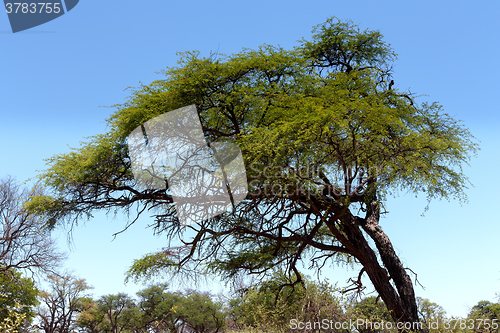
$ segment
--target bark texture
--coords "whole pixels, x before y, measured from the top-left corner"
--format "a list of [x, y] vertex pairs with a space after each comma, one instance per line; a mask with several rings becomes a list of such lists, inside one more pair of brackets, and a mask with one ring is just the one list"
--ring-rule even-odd
[[[344, 239], [340, 239], [344, 244], [359, 261], [388, 309], [395, 322], [404, 323], [408, 325], [412, 324], [412, 327], [417, 328], [419, 321], [415, 295], [411, 279], [396, 253], [389, 238], [384, 232], [379, 224], [380, 211], [378, 203], [374, 200], [370, 204], [365, 218], [361, 218], [353, 215], [349, 212], [342, 217], [338, 227], [346, 237]], [[375, 244], [382, 263], [381, 265], [376, 253], [370, 246], [365, 238], [362, 229], [373, 240]]]

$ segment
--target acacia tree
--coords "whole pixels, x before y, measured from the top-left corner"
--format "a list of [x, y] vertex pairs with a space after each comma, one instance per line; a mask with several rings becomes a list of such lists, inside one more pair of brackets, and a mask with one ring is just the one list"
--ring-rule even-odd
[[124, 293], [119, 293], [115, 295], [107, 295], [103, 296], [96, 302], [99, 310], [101, 312], [104, 314], [103, 320], [108, 323], [108, 331], [112, 333], [119, 333], [126, 329], [127, 324], [127, 320], [130, 314], [135, 311], [135, 305], [134, 300]]
[[[491, 328], [491, 332], [492, 331], [497, 331], [500, 326], [500, 303], [493, 303], [489, 301], [481, 301], [471, 308], [467, 318], [469, 323], [474, 322], [477, 324], [475, 325], [468, 325], [474, 328], [469, 331], [478, 332], [490, 331], [488, 328]], [[477, 325], [480, 321], [482, 325]]]
[[107, 324], [104, 320], [105, 314], [98, 306], [92, 297], [85, 297], [80, 299], [81, 309], [78, 315], [76, 325], [81, 332], [95, 333], [99, 333], [103, 331], [107, 328]]
[[137, 293], [138, 299], [138, 306], [142, 314], [140, 318], [141, 326], [145, 328], [146, 331], [154, 331], [159, 328], [165, 328], [175, 333], [181, 323], [181, 319], [179, 315], [180, 311], [180, 303], [182, 299], [182, 295], [178, 293], [167, 292], [168, 284], [157, 284], [155, 285], [151, 285]]
[[222, 303], [214, 302], [208, 293], [202, 293], [192, 290], [186, 292], [179, 303], [179, 317], [181, 324], [179, 328], [181, 332], [204, 333], [221, 333], [225, 325], [226, 316], [222, 309]]
[[[469, 131], [444, 112], [438, 104], [417, 103], [413, 94], [395, 89], [391, 64], [396, 56], [378, 31], [363, 31], [353, 24], [332, 18], [314, 29], [312, 37], [291, 50], [266, 45], [229, 56], [215, 55], [203, 59], [197, 52], [184, 53], [178, 65], [165, 71], [166, 78], [134, 90], [130, 98], [108, 120], [110, 130], [70, 153], [54, 156], [40, 178], [54, 193], [32, 199], [30, 209], [46, 217], [54, 226], [60, 221], [76, 221], [99, 209], [115, 210], [120, 209], [139, 215], [146, 211], [155, 215], [155, 232], [166, 234], [171, 241], [165, 251], [147, 256], [135, 262], [129, 273], [138, 276], [171, 267], [177, 274], [204, 271], [232, 278], [242, 272], [264, 275], [282, 269], [298, 277], [294, 284], [303, 282], [297, 265], [304, 261], [319, 270], [327, 263], [334, 261], [360, 264], [360, 271], [354, 287], [361, 291], [361, 276], [366, 273], [396, 322], [418, 323], [418, 312], [412, 281], [379, 222], [387, 196], [395, 191], [425, 192], [429, 200], [437, 197], [465, 199], [464, 190], [468, 182], [461, 168], [477, 147]], [[171, 110], [192, 104], [196, 106], [208, 142], [234, 142], [242, 149], [247, 172], [249, 193], [244, 201], [230, 211], [205, 221], [187, 226], [180, 225], [169, 189], [140, 189], [134, 180], [127, 145], [127, 135], [146, 121]], [[172, 247], [179, 238], [183, 241], [182, 247]]]

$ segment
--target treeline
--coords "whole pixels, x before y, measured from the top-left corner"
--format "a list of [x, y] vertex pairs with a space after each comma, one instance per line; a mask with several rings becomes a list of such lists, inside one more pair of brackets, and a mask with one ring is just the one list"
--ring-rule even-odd
[[[374, 296], [359, 298], [352, 294], [345, 294], [325, 281], [319, 282], [306, 279], [300, 284], [294, 277], [278, 272], [268, 280], [252, 286], [239, 286], [229, 295], [213, 295], [195, 290], [171, 291], [166, 284], [152, 284], [132, 296], [122, 293], [94, 298], [91, 293], [92, 287], [83, 279], [59, 272], [64, 255], [58, 252], [50, 233], [51, 218], [41, 218], [26, 211], [26, 198], [43, 191], [37, 187], [32, 190], [21, 189], [11, 178], [0, 179], [0, 333], [9, 333], [213, 333], [312, 332], [386, 332], [395, 331], [395, 324], [383, 301]], [[474, 306], [466, 318], [449, 318], [442, 307], [425, 299], [418, 299], [418, 308], [421, 327], [420, 331], [439, 332], [499, 332], [500, 304], [483, 301]], [[45, 281], [46, 287], [42, 288], [28, 277], [30, 271]]]
[[[31, 279], [23, 278], [16, 272], [17, 282], [11, 283], [9, 279], [0, 279], [2, 294], [10, 296], [0, 298], [0, 331], [8, 333], [20, 332], [55, 333], [148, 333], [205, 333], [320, 332], [396, 332], [397, 328], [383, 302], [375, 296], [361, 298], [347, 297], [329, 283], [307, 280], [303, 283], [296, 283], [280, 272], [271, 279], [252, 287], [236, 289], [230, 296], [213, 295], [195, 290], [171, 291], [166, 283], [152, 284], [139, 291], [134, 297], [121, 293], [93, 298], [90, 293], [92, 288], [83, 280], [70, 276], [49, 275], [49, 290], [38, 291]], [[426, 299], [418, 298], [418, 304], [423, 332], [497, 332], [500, 319], [500, 304], [483, 301], [474, 306], [466, 318], [449, 318], [442, 307]]]

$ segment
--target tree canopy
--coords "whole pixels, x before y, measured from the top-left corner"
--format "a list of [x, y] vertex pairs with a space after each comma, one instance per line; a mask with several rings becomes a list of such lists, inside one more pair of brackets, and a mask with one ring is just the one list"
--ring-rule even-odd
[[[269, 45], [231, 55], [214, 54], [204, 58], [197, 52], [182, 52], [178, 65], [164, 70], [165, 78], [133, 90], [127, 102], [118, 105], [108, 121], [109, 132], [95, 137], [69, 153], [57, 155], [48, 160], [49, 168], [40, 175], [41, 182], [52, 191], [51, 195], [33, 197], [28, 208], [46, 218], [50, 227], [65, 222], [74, 223], [91, 216], [94, 210], [123, 211], [132, 214], [131, 224], [145, 211], [154, 216], [154, 232], [166, 234], [171, 242], [163, 252], [147, 255], [134, 263], [130, 271], [134, 276], [173, 267], [175, 273], [216, 273], [230, 279], [242, 272], [264, 275], [281, 269], [298, 277], [294, 283], [303, 283], [298, 267], [301, 261], [318, 270], [332, 262], [359, 263], [362, 268], [352, 287], [362, 291], [361, 276], [366, 273], [396, 322], [418, 322], [417, 304], [411, 280], [379, 222], [387, 195], [399, 191], [426, 194], [428, 198], [457, 198], [464, 201], [468, 181], [461, 168], [475, 152], [477, 145], [467, 129], [435, 103], [418, 103], [412, 93], [397, 90], [394, 85], [392, 65], [396, 55], [378, 31], [362, 30], [354, 24], [332, 18], [314, 28], [311, 39], [302, 39], [292, 51]], [[195, 105], [208, 143], [231, 142], [240, 146], [246, 166], [249, 192], [245, 200], [232, 210], [208, 220], [188, 226], [179, 225], [169, 189], [139, 189], [133, 177], [126, 138], [136, 127], [161, 114], [188, 105]]]
[[210, 295], [192, 290], [184, 293], [178, 292], [168, 292], [166, 284], [151, 285], [137, 293], [138, 301], [123, 293], [112, 295], [105, 295], [94, 301], [90, 298], [85, 300], [83, 310], [79, 315], [77, 325], [82, 331], [91, 333], [110, 332], [182, 332], [204, 333], [220, 332], [225, 324], [226, 317], [221, 304], [213, 301]]

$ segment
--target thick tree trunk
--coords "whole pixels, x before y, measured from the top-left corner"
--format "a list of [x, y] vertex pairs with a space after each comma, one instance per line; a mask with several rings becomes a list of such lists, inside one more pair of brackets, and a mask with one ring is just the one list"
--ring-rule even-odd
[[395, 252], [391, 242], [388, 237], [378, 224], [366, 224], [363, 228], [365, 231], [374, 241], [378, 250], [383, 263], [393, 280], [408, 316], [411, 321], [418, 321], [416, 300], [412, 282], [401, 262]]
[[[341, 221], [340, 227], [344, 233], [348, 244], [344, 244], [354, 255], [359, 261], [363, 267], [381, 298], [385, 303], [395, 322], [405, 324], [412, 327], [411, 331], [420, 331], [418, 328], [418, 314], [415, 295], [412, 282], [401, 262], [396, 254], [392, 245], [387, 235], [383, 232], [378, 223], [379, 217], [379, 211], [376, 201], [369, 210], [366, 218], [364, 219], [354, 216], [349, 213], [344, 215]], [[384, 267], [381, 266], [374, 250], [370, 247], [361, 230], [360, 227], [372, 238], [376, 246]], [[395, 290], [390, 281], [392, 279], [396, 288]]]

